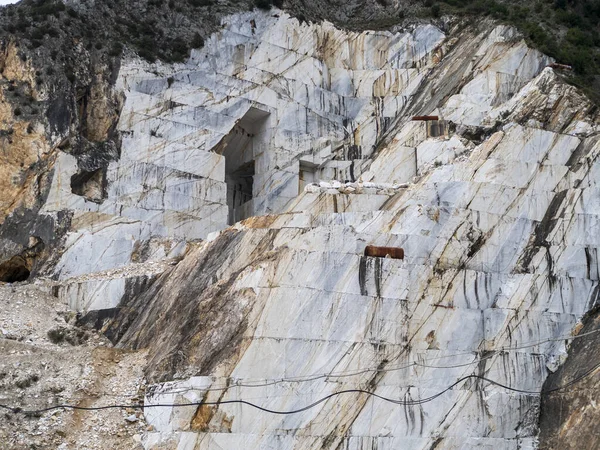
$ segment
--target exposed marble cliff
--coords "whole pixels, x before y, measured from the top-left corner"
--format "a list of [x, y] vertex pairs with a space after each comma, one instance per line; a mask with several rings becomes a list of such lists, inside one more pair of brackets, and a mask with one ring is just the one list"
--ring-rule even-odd
[[[277, 10], [245, 12], [223, 18], [221, 27], [184, 64], [152, 64], [130, 57], [121, 63], [113, 94], [123, 105], [112, 129], [106, 113], [92, 114], [101, 130], [115, 130], [117, 152], [104, 148], [78, 154], [57, 145], [36, 215], [36, 221], [68, 215], [59, 250], [45, 268], [52, 281], [40, 282], [63, 302], [84, 313], [122, 348], [148, 351], [147, 377], [158, 384], [147, 391], [146, 404], [243, 399], [277, 411], [295, 410], [340, 390], [361, 389], [407, 403], [439, 393], [466, 375], [485, 376], [521, 393], [474, 379], [463, 381], [430, 402], [401, 406], [356, 391], [337, 396], [295, 415], [276, 415], [238, 404], [146, 409], [146, 420], [154, 427], [141, 438], [145, 449], [281, 448], [368, 449], [539, 448], [540, 394], [544, 384], [561, 384], [561, 379], [546, 381], [565, 359], [571, 338], [585, 314], [599, 303], [598, 235], [600, 138], [596, 108], [548, 66], [553, 60], [526, 45], [514, 29], [485, 22], [469, 27], [454, 23], [416, 24], [401, 30], [348, 32], [327, 23], [303, 23]], [[363, 256], [367, 244], [404, 248], [404, 260]], [[93, 164], [80, 155], [112, 155]]]
[[[552, 61], [528, 47], [510, 27], [486, 27], [445, 32], [426, 26], [401, 33], [345, 33], [325, 25], [302, 25], [289, 18], [247, 14], [225, 19], [223, 30], [184, 67], [155, 75], [124, 69], [125, 79], [133, 80], [120, 124], [135, 127], [130, 140], [149, 139], [135, 148], [154, 148], [159, 152], [174, 140], [223, 155], [227, 178], [227, 149], [243, 149], [255, 167], [249, 214], [280, 213], [245, 220], [204, 242], [144, 293], [130, 298], [109, 330], [123, 346], [149, 349], [148, 376], [155, 381], [190, 379], [158, 386], [146, 397], [149, 403], [246, 399], [276, 411], [294, 410], [339, 390], [359, 388], [406, 402], [434, 395], [465, 375], [481, 375], [524, 392], [515, 392], [482, 382], [465, 381], [431, 402], [413, 406], [394, 405], [362, 394], [344, 394], [297, 415], [279, 416], [238, 405], [149, 409], [145, 416], [157, 431], [144, 436], [145, 448], [430, 448], [537, 448], [539, 394], [547, 376], [564, 360], [569, 334], [597, 300], [598, 285], [594, 220], [597, 214], [595, 164], [599, 146], [594, 108], [547, 66]], [[405, 261], [362, 257], [368, 244], [405, 248]], [[235, 137], [236, 123], [251, 141], [241, 145]], [[191, 122], [198, 117], [211, 126], [198, 133]], [[439, 116], [435, 124], [411, 119], [424, 116]], [[265, 128], [243, 128], [264, 119]], [[302, 169], [312, 177], [307, 184]]]
[[[74, 155], [61, 151], [54, 167], [55, 172], [43, 213], [51, 214], [67, 210], [73, 213], [71, 230], [67, 236], [63, 253], [54, 270], [54, 277], [67, 284], [58, 293], [75, 308], [85, 310], [116, 308], [125, 292], [124, 278], [69, 284], [71, 278], [154, 259], [177, 257], [185, 250], [187, 241], [204, 238], [245, 217], [281, 211], [311, 182], [326, 179], [356, 181], [389, 127], [422, 81], [431, 52], [441, 44], [444, 34], [435, 26], [425, 25], [405, 33], [346, 33], [328, 25], [303, 25], [287, 16], [254, 12], [225, 18], [222, 31], [210, 37], [202, 50], [194, 51], [187, 64], [151, 66], [141, 61], [123, 62], [117, 84], [125, 98], [117, 129], [121, 132], [120, 156], [104, 169], [84, 170]], [[403, 179], [414, 175], [412, 166]]]
[[577, 331], [577, 335], [582, 337], [571, 346], [566, 362], [554, 373], [550, 375], [544, 385], [544, 391], [551, 391], [563, 385], [572, 384], [572, 389], [561, 391], [550, 392], [542, 396], [540, 424], [540, 448], [565, 449], [596, 448], [600, 446], [600, 437], [595, 426], [598, 422], [599, 414], [597, 402], [600, 385], [600, 380], [596, 377], [585, 375], [597, 373], [600, 360], [598, 353], [597, 337], [600, 330], [600, 318], [598, 306], [583, 320], [583, 325]]

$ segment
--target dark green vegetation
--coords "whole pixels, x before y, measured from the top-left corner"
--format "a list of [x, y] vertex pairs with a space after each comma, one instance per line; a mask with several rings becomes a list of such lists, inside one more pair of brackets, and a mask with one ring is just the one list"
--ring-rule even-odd
[[572, 74], [567, 74], [567, 81], [581, 88], [596, 102], [600, 102], [600, 0], [535, 0], [528, 2], [517, 0], [446, 0], [440, 1], [424, 0], [423, 5], [430, 9], [424, 11], [426, 15], [437, 17], [443, 14], [453, 14], [475, 18], [487, 16], [516, 27], [523, 33], [530, 45], [553, 57], [560, 63], [573, 66]]
[[[115, 57], [121, 56], [124, 47], [129, 47], [148, 61], [183, 62], [189, 54], [190, 48], [198, 48], [204, 45], [203, 36], [215, 30], [221, 15], [236, 11], [255, 8], [269, 10], [274, 6], [283, 8], [283, 0], [236, 0], [224, 5], [215, 0], [107, 0], [90, 2], [88, 8], [85, 1], [78, 5], [65, 4], [60, 0], [25, 0], [0, 10], [0, 38], [9, 35], [25, 39], [30, 49], [46, 46], [54, 41], [59, 41], [66, 46], [83, 45], [86, 50]], [[68, 51], [62, 52], [60, 47], [53, 52], [52, 59]]]
[[[188, 56], [191, 48], [203, 46], [203, 36], [214, 29], [217, 20], [209, 20], [221, 12], [217, 2], [212, 0], [149, 0], [145, 1], [113, 0], [97, 1], [86, 6], [85, 1], [78, 5], [65, 5], [61, 0], [25, 0], [0, 10], [0, 38], [11, 36], [23, 41], [30, 50], [39, 48], [50, 49], [53, 62], [61, 62], [67, 66], [67, 74], [69, 78], [69, 66], [73, 65], [69, 57], [73, 52], [73, 47], [82, 47], [91, 54], [106, 55], [110, 57], [119, 57], [126, 46], [150, 61], [158, 59], [168, 62], [181, 62]], [[248, 0], [247, 4], [239, 2], [249, 8], [252, 3]]]
[[260, 9], [267, 10], [271, 9], [274, 6], [279, 8], [283, 8], [283, 0], [255, 0], [255, 6]]
[[109, 68], [125, 49], [130, 49], [149, 61], [183, 62], [189, 54], [190, 49], [202, 47], [206, 36], [218, 29], [220, 17], [233, 12], [255, 8], [267, 10], [273, 7], [284, 8], [301, 20], [329, 20], [341, 27], [353, 29], [386, 29], [412, 18], [438, 18], [450, 13], [473, 21], [487, 17], [515, 26], [522, 32], [530, 44], [564, 64], [573, 66], [574, 71], [565, 74], [569, 82], [585, 90], [589, 96], [599, 102], [600, 82], [600, 0], [534, 0], [527, 2], [520, 0], [423, 0], [405, 1], [398, 7], [390, 0], [365, 0], [357, 2], [342, 0], [321, 1], [297, 0], [102, 0], [64, 3], [60, 0], [23, 0], [19, 3], [0, 9], [0, 41], [14, 37], [25, 44], [29, 52], [42, 57], [46, 65], [38, 73], [38, 83], [60, 75], [73, 83], [78, 76], [77, 66], [108, 60]]

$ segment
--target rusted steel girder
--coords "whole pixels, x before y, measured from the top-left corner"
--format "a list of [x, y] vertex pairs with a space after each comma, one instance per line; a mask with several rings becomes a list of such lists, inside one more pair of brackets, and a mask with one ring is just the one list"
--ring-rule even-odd
[[552, 63], [547, 66], [554, 69], [568, 70], [572, 70], [572, 66], [558, 63]]
[[393, 259], [404, 259], [404, 252], [403, 248], [391, 247], [387, 247], [367, 246], [364, 252], [364, 256], [371, 257], [380, 257], [382, 258], [389, 257]]
[[414, 121], [430, 121], [439, 120], [439, 117], [437, 116], [415, 116], [411, 119]]

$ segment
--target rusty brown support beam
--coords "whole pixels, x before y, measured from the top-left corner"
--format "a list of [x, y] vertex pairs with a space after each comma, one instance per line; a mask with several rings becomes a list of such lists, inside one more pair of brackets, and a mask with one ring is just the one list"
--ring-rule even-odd
[[572, 66], [558, 63], [552, 63], [547, 66], [554, 69], [571, 70], [572, 70]]
[[402, 248], [392, 247], [387, 247], [367, 246], [364, 252], [364, 256], [371, 257], [379, 257], [383, 258], [385, 257], [389, 257], [393, 259], [404, 259], [404, 251]]
[[411, 119], [414, 121], [430, 121], [439, 120], [439, 117], [437, 116], [415, 116]]

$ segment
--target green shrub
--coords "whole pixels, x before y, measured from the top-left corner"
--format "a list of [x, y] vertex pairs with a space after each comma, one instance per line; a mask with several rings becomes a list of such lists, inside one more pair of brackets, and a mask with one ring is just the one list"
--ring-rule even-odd
[[273, 0], [255, 0], [254, 2], [255, 6], [259, 9], [266, 10], [270, 10], [273, 4]]
[[204, 46], [204, 40], [202, 36], [197, 32], [196, 32], [193, 37], [191, 43], [191, 47], [196, 49], [201, 48]]
[[188, 45], [185, 40], [181, 37], [176, 37], [176, 38], [172, 40], [171, 47], [172, 51], [175, 52], [186, 53], [188, 50]]
[[583, 31], [579, 28], [570, 28], [566, 35], [566, 40], [570, 43], [576, 46], [580, 46], [591, 47], [594, 43], [592, 36], [588, 33]]
[[574, 12], [570, 11], [565, 11], [560, 9], [555, 12], [555, 19], [561, 24], [572, 27], [578, 27], [585, 26], [583, 18], [579, 15]]
[[25, 32], [30, 25], [29, 24], [25, 19], [19, 19], [14, 27], [18, 30], [16, 31]]
[[44, 17], [52, 15], [59, 18], [60, 12], [65, 11], [66, 7], [62, 1], [53, 1], [55, 2], [47, 1], [43, 1], [36, 5], [32, 6], [31, 10], [31, 14], [35, 16], [39, 16]]
[[565, 10], [567, 6], [567, 0], [555, 0], [554, 3], [554, 8], [556, 9], [560, 9]]
[[193, 6], [196, 7], [204, 7], [212, 5], [214, 3], [213, 0], [188, 0], [188, 3]]
[[157, 57], [157, 55], [153, 49], [142, 48], [138, 50], [138, 52], [139, 56], [147, 61], [152, 63], [156, 61]]
[[112, 45], [110, 50], [109, 55], [113, 57], [120, 57], [123, 51], [123, 44], [117, 41], [114, 41]]
[[36, 28], [32, 30], [29, 36], [31, 40], [42, 40], [45, 34], [40, 28]]
[[67, 67], [65, 70], [65, 75], [69, 82], [74, 83], [76, 79], [74, 72], [72, 67]]

